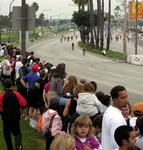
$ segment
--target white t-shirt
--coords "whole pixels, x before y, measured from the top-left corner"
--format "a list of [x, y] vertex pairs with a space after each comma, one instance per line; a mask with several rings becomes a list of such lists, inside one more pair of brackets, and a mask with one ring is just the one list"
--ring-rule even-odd
[[102, 129], [102, 138], [101, 143], [103, 144], [101, 144], [104, 150], [112, 150], [117, 149], [119, 148], [116, 142], [115, 141], [114, 137], [114, 133], [117, 127], [121, 126], [122, 125], [126, 125], [126, 122], [121, 112], [118, 108], [114, 107], [112, 105], [108, 107], [103, 116]]
[[9, 60], [6, 59], [2, 61], [1, 64], [3, 70], [3, 74], [7, 76], [10, 76], [11, 75], [11, 71], [12, 71], [11, 65], [9, 61]]
[[17, 79], [19, 76], [19, 69], [23, 66], [21, 61], [17, 61], [15, 65], [16, 77]]

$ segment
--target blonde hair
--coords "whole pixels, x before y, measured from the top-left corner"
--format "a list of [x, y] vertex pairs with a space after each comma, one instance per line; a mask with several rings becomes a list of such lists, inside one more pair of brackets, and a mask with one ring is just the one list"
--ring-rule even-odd
[[73, 136], [69, 134], [63, 134], [65, 135], [60, 135], [56, 136], [51, 144], [50, 149], [51, 150], [75, 150], [75, 146], [76, 148], [75, 144], [75, 140]]
[[87, 136], [90, 136], [91, 135], [93, 130], [91, 129], [93, 129], [92, 124], [92, 122], [90, 118], [86, 115], [82, 115], [77, 118], [76, 119], [73, 124], [71, 130], [71, 134], [74, 136], [76, 136], [78, 132], [77, 131], [77, 126], [82, 125], [89, 126], [89, 132]]

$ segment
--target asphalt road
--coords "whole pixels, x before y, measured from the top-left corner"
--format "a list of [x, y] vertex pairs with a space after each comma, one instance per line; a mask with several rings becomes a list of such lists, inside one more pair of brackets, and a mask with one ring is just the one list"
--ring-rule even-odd
[[[40, 42], [36, 42], [36, 43], [28, 47], [29, 52], [30, 51], [34, 51], [36, 55], [44, 60], [45, 60], [54, 64], [55, 65], [62, 62], [66, 64], [66, 69], [67, 73], [74, 75], [75, 75], [79, 78], [84, 78], [84, 79], [96, 81], [98, 86], [98, 91], [101, 90], [105, 92], [107, 94], [109, 94], [112, 87], [116, 85], [121, 85], [125, 86], [128, 92], [129, 97], [129, 101], [132, 103], [136, 101], [143, 101], [143, 67], [124, 63], [122, 62], [116, 61], [99, 56], [86, 52], [85, 56], [82, 55], [82, 51], [75, 43], [75, 50], [72, 51], [71, 44], [72, 42], [60, 42], [60, 37], [56, 37], [54, 38], [45, 40]], [[74, 38], [73, 42], [78, 43], [76, 42], [79, 40]]]

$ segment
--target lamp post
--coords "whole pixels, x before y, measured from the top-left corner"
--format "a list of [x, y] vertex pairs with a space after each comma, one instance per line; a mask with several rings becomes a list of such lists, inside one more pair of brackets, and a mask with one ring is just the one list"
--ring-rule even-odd
[[136, 29], [135, 36], [135, 55], [139, 54], [138, 53], [137, 47], [138, 41], [138, 33], [137, 29], [138, 21], [138, 0], [136, 0], [136, 18], [135, 22], [136, 20], [135, 29]]
[[16, 0], [12, 0], [10, 3], [9, 8], [9, 33], [8, 40], [10, 43], [10, 34], [11, 30], [10, 23], [11, 17], [10, 19], [11, 15], [10, 17], [11, 9], [11, 7], [12, 3]]

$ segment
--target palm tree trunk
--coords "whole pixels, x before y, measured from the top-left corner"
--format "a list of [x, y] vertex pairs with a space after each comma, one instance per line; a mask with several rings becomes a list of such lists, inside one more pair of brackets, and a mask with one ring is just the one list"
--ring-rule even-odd
[[124, 61], [127, 62], [127, 2], [128, 1], [124, 0], [124, 26], [123, 39], [123, 51], [124, 57]]
[[100, 30], [100, 26], [101, 12], [101, 1], [99, 0], [97, 0], [97, 13], [98, 11], [97, 18], [97, 28], [96, 41], [96, 48], [99, 49], [99, 42]]
[[101, 15], [101, 19], [100, 32], [100, 46], [101, 52], [103, 50], [104, 42], [104, 0], [102, 0], [102, 6]]
[[110, 46], [110, 40], [111, 32], [110, 34], [111, 22], [111, 0], [109, 0], [109, 4], [108, 8], [109, 6], [108, 17], [108, 26], [107, 39], [107, 45], [106, 49], [109, 50]]
[[90, 10], [89, 8], [90, 12], [90, 29], [91, 37], [91, 41], [90, 41], [92, 46], [94, 47], [94, 36], [93, 32], [94, 24], [94, 15], [93, 4], [93, 0], [89, 0], [89, 6]]

